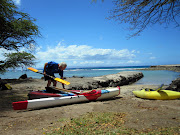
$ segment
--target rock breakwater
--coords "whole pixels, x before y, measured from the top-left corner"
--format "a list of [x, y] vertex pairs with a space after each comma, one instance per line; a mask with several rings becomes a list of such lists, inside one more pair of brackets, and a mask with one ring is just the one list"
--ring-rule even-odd
[[180, 64], [176, 64], [178, 65], [163, 65], [151, 66], [148, 68], [142, 69], [145, 70], [170, 70], [171, 71], [180, 72]]
[[[105, 87], [113, 87], [125, 85], [131, 84], [137, 81], [143, 77], [143, 76], [142, 72], [132, 71], [123, 71], [125, 72], [120, 72], [116, 74], [104, 75], [104, 76], [88, 78], [74, 78], [74, 79], [70, 85], [66, 86], [67, 89], [82, 90], [88, 90], [100, 88]], [[68, 81], [68, 77], [66, 80]], [[72, 78], [71, 79], [72, 81]]]

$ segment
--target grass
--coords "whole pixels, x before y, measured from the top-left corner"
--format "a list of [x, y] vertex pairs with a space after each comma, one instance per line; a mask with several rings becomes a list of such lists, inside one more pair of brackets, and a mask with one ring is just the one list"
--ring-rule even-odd
[[51, 130], [50, 133], [44, 132], [44, 134], [51, 135], [57, 135], [61, 134], [70, 135], [94, 135], [98, 134], [107, 135], [129, 135], [133, 134], [140, 135], [178, 135], [179, 131], [179, 128], [174, 128], [154, 129], [148, 129], [139, 131], [139, 130], [129, 128], [125, 128], [124, 123], [126, 119], [126, 114], [124, 113], [115, 113], [113, 112], [99, 113], [92, 112], [94, 113], [88, 113], [85, 115], [78, 118], [71, 119], [70, 121], [69, 121], [65, 119], [60, 119], [59, 122], [64, 123], [64, 126], [56, 128], [54, 126]]

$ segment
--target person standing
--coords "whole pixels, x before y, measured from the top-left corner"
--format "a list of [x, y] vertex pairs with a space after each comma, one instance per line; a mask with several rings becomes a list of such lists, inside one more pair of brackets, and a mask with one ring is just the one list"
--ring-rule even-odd
[[[51, 61], [49, 62], [44, 64], [44, 70], [43, 72], [45, 76], [45, 81], [49, 81], [47, 83], [47, 87], [50, 87], [52, 82], [53, 84], [53, 85], [55, 88], [57, 83], [52, 77], [51, 79], [48, 75], [47, 77], [46, 74], [51, 76], [55, 77], [54, 73], [60, 73], [58, 74], [62, 77], [60, 78], [63, 79], [63, 70], [65, 70], [67, 66], [68, 65], [64, 62], [59, 63], [59, 64], [53, 61]], [[63, 89], [64, 88], [64, 84], [62, 84]]]

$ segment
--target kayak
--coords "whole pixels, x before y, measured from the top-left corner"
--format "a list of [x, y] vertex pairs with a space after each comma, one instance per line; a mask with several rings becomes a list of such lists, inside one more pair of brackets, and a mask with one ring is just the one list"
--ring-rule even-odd
[[147, 99], [151, 99], [164, 100], [169, 100], [176, 99], [180, 98], [180, 92], [173, 91], [169, 90], [159, 90], [147, 89], [143, 89], [140, 91], [133, 91], [134, 95], [141, 98]]
[[76, 94], [72, 96], [68, 96], [52, 97], [37, 99], [28, 100], [24, 101], [13, 102], [12, 105], [14, 110], [32, 109], [44, 108], [48, 107], [64, 105], [76, 103], [92, 101], [103, 100], [112, 98], [119, 95], [120, 93], [120, 87], [116, 87], [118, 88], [114, 88], [103, 90], [93, 90], [89, 92], [85, 93]]
[[81, 94], [80, 93], [84, 91], [82, 90], [68, 90], [55, 87], [46, 87], [45, 86], [46, 90], [43, 90], [39, 91], [41, 90], [36, 91], [32, 91], [28, 93], [28, 98], [29, 100], [34, 99], [46, 98], [51, 97], [60, 97], [69, 96], [73, 96], [77, 94]]
[[56, 93], [52, 93], [45, 91], [47, 90], [43, 90], [41, 91], [33, 91], [28, 94], [28, 98], [29, 100], [34, 99], [46, 98], [51, 97], [61, 97], [68, 96], [72, 96], [77, 95], [72, 93], [66, 93], [68, 92], [64, 93], [60, 92]]

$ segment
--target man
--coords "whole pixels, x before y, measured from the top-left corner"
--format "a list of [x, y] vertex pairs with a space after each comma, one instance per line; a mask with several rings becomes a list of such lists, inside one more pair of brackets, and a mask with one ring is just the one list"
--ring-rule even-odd
[[[60, 73], [58, 74], [62, 77], [60, 78], [63, 79], [63, 70], [65, 70], [67, 66], [68, 65], [64, 62], [58, 64], [58, 63], [51, 61], [47, 63], [45, 63], [44, 67], [44, 71], [43, 71], [45, 75], [45, 81], [48, 80], [47, 85], [48, 88], [51, 84], [51, 82], [53, 82], [53, 86], [57, 87], [56, 86], [57, 82], [53, 79], [47, 76], [46, 75], [46, 74], [51, 76], [55, 77], [54, 73]], [[62, 84], [63, 89], [64, 88], [64, 84]]]

